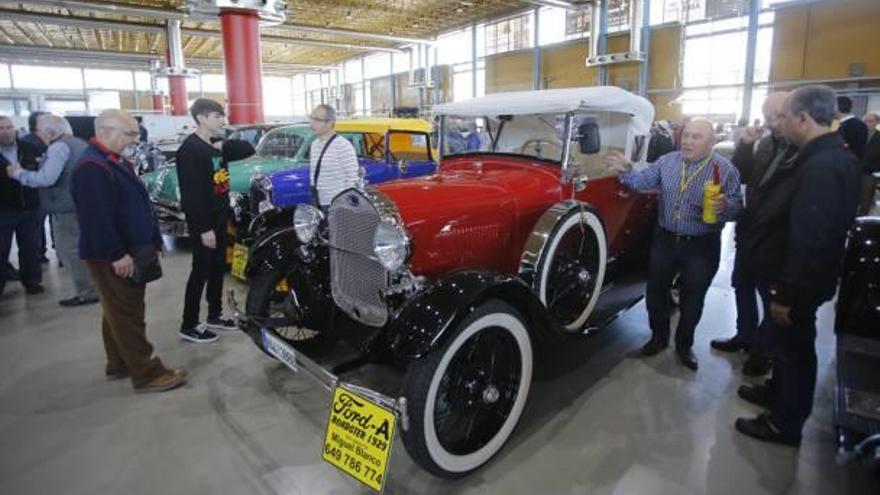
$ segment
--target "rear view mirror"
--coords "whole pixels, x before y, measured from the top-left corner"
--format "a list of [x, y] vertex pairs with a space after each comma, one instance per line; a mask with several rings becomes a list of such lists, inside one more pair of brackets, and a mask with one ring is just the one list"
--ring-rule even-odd
[[584, 122], [577, 127], [577, 138], [580, 153], [586, 155], [599, 153], [601, 146], [601, 140], [598, 123], [594, 122]]

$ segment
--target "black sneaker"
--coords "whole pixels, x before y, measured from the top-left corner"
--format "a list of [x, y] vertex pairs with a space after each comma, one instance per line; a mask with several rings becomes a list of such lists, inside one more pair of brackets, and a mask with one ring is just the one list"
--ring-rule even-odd
[[236, 330], [237, 328], [234, 321], [230, 319], [216, 318], [208, 318], [206, 321], [205, 326], [211, 329], [225, 331], [229, 331]]
[[218, 340], [218, 336], [213, 332], [207, 329], [204, 324], [199, 324], [192, 328], [181, 328], [178, 333], [182, 339], [193, 343], [211, 343]]

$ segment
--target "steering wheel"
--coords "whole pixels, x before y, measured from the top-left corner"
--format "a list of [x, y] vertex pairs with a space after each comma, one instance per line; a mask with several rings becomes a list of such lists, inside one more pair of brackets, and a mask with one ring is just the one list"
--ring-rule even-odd
[[537, 138], [528, 140], [520, 147], [519, 153], [539, 157], [537, 158], [557, 157], [561, 157], [562, 153], [562, 148], [560, 144], [546, 139]]

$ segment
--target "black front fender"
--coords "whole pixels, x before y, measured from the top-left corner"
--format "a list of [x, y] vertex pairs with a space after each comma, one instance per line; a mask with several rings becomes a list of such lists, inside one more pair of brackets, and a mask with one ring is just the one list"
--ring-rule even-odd
[[249, 249], [247, 265], [245, 269], [245, 275], [249, 277], [255, 274], [277, 269], [289, 269], [297, 260], [296, 250], [300, 248], [301, 244], [292, 226], [267, 231], [256, 239]]
[[418, 359], [444, 344], [460, 322], [480, 304], [491, 299], [501, 299], [513, 305], [524, 319], [536, 349], [561, 337], [561, 333], [538, 298], [521, 280], [513, 276], [487, 271], [465, 271], [450, 275], [433, 283], [410, 296], [393, 317], [386, 331], [386, 338], [394, 360], [403, 364]]

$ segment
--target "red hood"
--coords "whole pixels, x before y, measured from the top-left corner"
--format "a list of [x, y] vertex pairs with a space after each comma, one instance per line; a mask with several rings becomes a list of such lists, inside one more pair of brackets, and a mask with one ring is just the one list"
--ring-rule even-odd
[[438, 276], [453, 270], [474, 267], [492, 267], [505, 272], [515, 270], [526, 237], [541, 214], [561, 198], [560, 173], [558, 168], [544, 163], [505, 158], [468, 157], [444, 161], [438, 174], [426, 177], [382, 184], [376, 187], [394, 202], [413, 241], [413, 253], [410, 263], [414, 273], [429, 276]]

